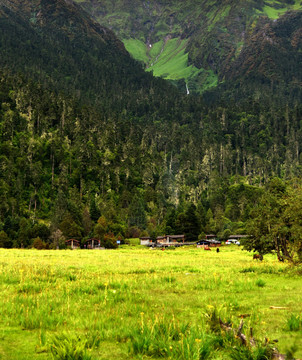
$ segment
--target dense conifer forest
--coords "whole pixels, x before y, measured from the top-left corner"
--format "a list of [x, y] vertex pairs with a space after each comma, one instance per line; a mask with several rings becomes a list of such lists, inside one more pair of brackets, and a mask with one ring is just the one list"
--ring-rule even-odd
[[[255, 207], [265, 203], [266, 194], [280, 185], [283, 189], [279, 201], [295, 201], [293, 193], [301, 191], [298, 179], [301, 175], [302, 108], [295, 91], [284, 96], [284, 88], [278, 87], [275, 98], [269, 97], [262, 86], [260, 96], [255, 96], [253, 81], [244, 84], [243, 89], [250, 89], [252, 95], [247, 94], [238, 101], [235, 90], [218, 103], [214, 90], [202, 96], [184, 96], [172, 85], [145, 72], [140, 64], [131, 58], [120, 41], [108, 30], [95, 23], [76, 6], [59, 0], [23, 2], [23, 15], [10, 3], [1, 6], [0, 39], [1, 56], [0, 89], [0, 247], [30, 247], [34, 244], [50, 247], [64, 246], [64, 238], [75, 238], [83, 241], [92, 236], [100, 238], [106, 247], [115, 246], [118, 239], [148, 235], [154, 238], [158, 235], [184, 233], [188, 240], [196, 240], [206, 233], [214, 233], [224, 240], [232, 233], [253, 233], [251, 226], [256, 217]], [[291, 226], [300, 226], [299, 219], [288, 221], [284, 218], [288, 231], [283, 235], [290, 240], [292, 236]], [[271, 241], [283, 230], [277, 229]], [[266, 235], [265, 226], [258, 238]]]

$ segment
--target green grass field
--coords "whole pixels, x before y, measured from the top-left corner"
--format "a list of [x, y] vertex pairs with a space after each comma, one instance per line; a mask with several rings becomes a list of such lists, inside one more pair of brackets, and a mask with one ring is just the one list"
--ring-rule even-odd
[[280, 2], [280, 1], [271, 0], [267, 0], [266, 2], [267, 6], [266, 4], [263, 9], [263, 13], [267, 16], [272, 19], [277, 19], [286, 12], [290, 10], [300, 10], [302, 9], [302, 5], [301, 0], [296, 0], [291, 4], [282, 4], [287, 6], [283, 7], [282, 6]]
[[[237, 328], [243, 316], [245, 324], [242, 332], [248, 335], [250, 326], [254, 331], [254, 337], [258, 339], [279, 339], [278, 350], [284, 353], [296, 350], [296, 357], [302, 359], [302, 281], [298, 271], [276, 261], [273, 256], [265, 256], [263, 263], [252, 260], [252, 255], [235, 246], [224, 246], [220, 253], [193, 248], [185, 248], [163, 251], [131, 247], [102, 251], [76, 250], [72, 251], [0, 250], [1, 282], [0, 359], [12, 360], [27, 359], [174, 359], [266, 359], [254, 353], [250, 356], [234, 336], [217, 328], [216, 315]], [[286, 309], [270, 309], [271, 305]]]
[[[186, 53], [186, 48], [187, 40], [182, 40], [179, 38], [173, 38], [166, 41], [159, 41], [148, 48], [144, 42], [136, 39], [127, 39], [123, 40], [125, 46], [128, 52], [137, 60], [146, 64], [146, 71], [152, 71], [155, 76], [174, 81], [178, 81], [182, 79], [186, 82], [190, 89], [198, 92], [208, 89], [217, 85], [218, 77], [211, 71], [207, 71], [203, 69], [199, 69], [194, 66], [188, 64], [188, 53]], [[196, 86], [195, 82], [198, 82], [198, 86]]]
[[142, 41], [135, 39], [125, 39], [124, 42], [126, 48], [135, 59], [144, 62], [147, 66], [147, 71], [153, 71], [154, 75], [160, 77], [171, 80], [187, 79], [193, 76], [194, 77], [200, 70], [193, 66], [188, 66], [188, 53], [185, 53], [185, 49], [187, 41], [176, 38], [165, 41], [160, 41], [154, 44], [149, 49]]

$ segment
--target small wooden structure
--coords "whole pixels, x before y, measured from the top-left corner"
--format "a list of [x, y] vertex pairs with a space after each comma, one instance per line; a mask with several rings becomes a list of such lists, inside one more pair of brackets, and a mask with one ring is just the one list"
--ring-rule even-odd
[[208, 247], [210, 246], [210, 242], [206, 239], [201, 239], [203, 240], [199, 240], [196, 244], [197, 244], [197, 248], [203, 248]]
[[99, 239], [95, 238], [91, 238], [87, 240], [84, 245], [84, 248], [91, 249], [100, 249], [101, 247], [101, 243]]
[[69, 239], [65, 241], [66, 246], [70, 247], [72, 249], [76, 249], [80, 248], [80, 241], [75, 239]]
[[146, 246], [152, 246], [153, 242], [153, 240], [149, 237], [141, 237], [140, 240], [140, 244]]
[[184, 243], [185, 239], [185, 236], [183, 235], [167, 235], [166, 238], [166, 242], [170, 243], [173, 242], [180, 242]]
[[167, 235], [163, 236], [158, 236], [154, 242], [150, 237], [141, 237], [140, 240], [140, 244], [143, 245], [153, 247], [168, 247], [173, 246], [178, 247], [184, 245], [185, 245], [185, 235]]
[[166, 243], [166, 236], [158, 236], [156, 240], [157, 245], [160, 245]]
[[180, 244], [184, 244], [185, 236], [183, 235], [164, 235], [166, 236], [161, 236], [157, 237], [156, 244], [157, 242], [157, 246], [166, 247], [174, 246], [177, 247], [182, 245]]
[[205, 248], [215, 247], [219, 247], [221, 246], [221, 242], [215, 239], [202, 239], [197, 242], [197, 247], [200, 248]]

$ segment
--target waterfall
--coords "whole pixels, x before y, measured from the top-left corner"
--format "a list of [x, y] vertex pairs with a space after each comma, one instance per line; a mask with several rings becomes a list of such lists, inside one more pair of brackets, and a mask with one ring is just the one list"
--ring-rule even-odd
[[187, 95], [191, 94], [190, 93], [190, 91], [189, 91], [187, 83], [186, 82], [186, 87]]

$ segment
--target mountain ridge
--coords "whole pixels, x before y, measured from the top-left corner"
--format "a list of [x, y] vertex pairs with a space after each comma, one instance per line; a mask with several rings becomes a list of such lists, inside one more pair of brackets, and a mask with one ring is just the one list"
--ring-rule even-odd
[[[184, 80], [194, 92], [203, 92], [208, 89], [216, 87], [229, 79], [231, 74], [235, 72], [241, 63], [253, 38], [268, 26], [287, 18], [288, 11], [294, 13], [302, 10], [301, 1], [247, 1], [243, 4], [230, 0], [222, 3], [217, 1], [211, 2], [204, 0], [200, 2], [192, 0], [181, 4], [172, 0], [165, 2], [156, 0], [147, 2], [128, 2], [121, 0], [112, 5], [106, 0], [93, 1], [89, 0], [76, 0], [83, 7], [101, 23], [113, 29], [126, 46], [127, 50], [137, 59], [145, 63], [148, 71], [152, 71], [156, 75], [172, 80], [182, 80], [181, 87], [185, 91]], [[185, 45], [183, 51], [172, 42], [177, 39]], [[290, 51], [297, 57], [298, 49]], [[282, 48], [277, 49], [282, 55]], [[301, 20], [298, 27], [302, 28]], [[299, 68], [299, 61], [295, 64]], [[278, 58], [277, 53], [272, 54]], [[282, 81], [287, 81], [286, 76]], [[269, 74], [269, 69], [265, 75]]]
[[[53, 88], [94, 106], [98, 103], [105, 113], [108, 109], [117, 109], [130, 108], [135, 111], [145, 102], [150, 89], [155, 86], [158, 90], [154, 92], [154, 97], [161, 97], [161, 92], [169, 92], [176, 94], [176, 90], [162, 80], [153, 78], [151, 74], [146, 74], [140, 63], [132, 59], [121, 41], [109, 30], [92, 20], [78, 5], [62, 0], [39, 0], [18, 2], [17, 0], [5, 1], [1, 2], [0, 10], [2, 14], [0, 22], [0, 50], [2, 54], [0, 61], [0, 66], [13, 73], [19, 72], [26, 76]], [[131, 99], [132, 92], [137, 94], [137, 101], [135, 105]]]

